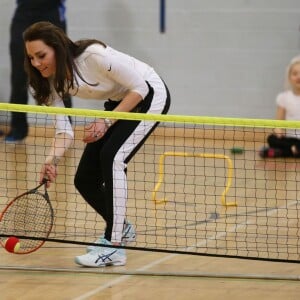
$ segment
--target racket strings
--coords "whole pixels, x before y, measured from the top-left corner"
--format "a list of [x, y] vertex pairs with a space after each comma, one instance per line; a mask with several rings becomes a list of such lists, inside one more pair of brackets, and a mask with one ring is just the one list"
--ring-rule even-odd
[[20, 251], [25, 251], [38, 247], [43, 241], [31, 239], [29, 238], [47, 238], [51, 230], [53, 222], [53, 211], [49, 204], [42, 194], [36, 192], [26, 194], [18, 198], [10, 205], [1, 221], [1, 231], [5, 234], [15, 236], [22, 236], [27, 237], [30, 239], [21, 239], [21, 247]]

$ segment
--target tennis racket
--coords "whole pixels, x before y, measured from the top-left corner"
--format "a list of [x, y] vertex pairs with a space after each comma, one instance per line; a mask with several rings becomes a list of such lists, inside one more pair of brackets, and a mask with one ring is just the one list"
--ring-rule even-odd
[[[20, 240], [20, 248], [17, 254], [27, 254], [38, 250], [45, 242], [51, 231], [53, 226], [54, 216], [53, 210], [46, 187], [47, 179], [44, 179], [42, 183], [35, 188], [28, 191], [18, 196], [8, 203], [7, 205], [0, 215], [0, 235], [2, 234], [0, 241], [3, 247], [7, 237], [12, 236], [17, 236]], [[38, 190], [44, 186], [44, 193]]]

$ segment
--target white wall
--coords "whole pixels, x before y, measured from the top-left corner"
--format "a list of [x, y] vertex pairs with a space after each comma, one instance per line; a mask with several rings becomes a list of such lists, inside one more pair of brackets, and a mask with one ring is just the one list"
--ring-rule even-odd
[[[118, 49], [129, 53], [154, 66], [168, 84], [172, 97], [171, 114], [256, 118], [273, 118], [275, 111], [275, 97], [283, 88], [283, 79], [285, 67], [291, 58], [300, 52], [300, 35], [299, 31], [300, 17], [300, 1], [293, 0], [167, 0], [166, 34], [159, 33], [159, 0], [67, 0], [69, 34], [72, 39], [87, 38], [98, 38]], [[0, 23], [1, 42], [0, 47], [0, 100], [7, 102], [9, 95], [9, 58], [8, 53], [9, 25], [14, 6], [14, 0], [1, 0]], [[74, 99], [75, 105], [92, 108], [96, 102]]]

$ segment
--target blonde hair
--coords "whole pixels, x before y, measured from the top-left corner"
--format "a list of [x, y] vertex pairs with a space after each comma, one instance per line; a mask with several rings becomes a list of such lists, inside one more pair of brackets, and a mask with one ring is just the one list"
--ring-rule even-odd
[[299, 64], [300, 64], [300, 55], [293, 57], [290, 62], [286, 68], [285, 77], [285, 89], [287, 90], [291, 90], [292, 88], [290, 82], [290, 74], [292, 69], [294, 65]]

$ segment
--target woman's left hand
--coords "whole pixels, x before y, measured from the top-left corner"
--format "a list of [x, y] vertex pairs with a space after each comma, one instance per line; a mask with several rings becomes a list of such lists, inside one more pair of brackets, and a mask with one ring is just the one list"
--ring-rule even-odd
[[87, 125], [84, 129], [84, 135], [83, 142], [88, 143], [92, 143], [97, 141], [103, 137], [107, 130], [107, 127], [105, 123], [104, 119], [98, 119], [98, 120]]

